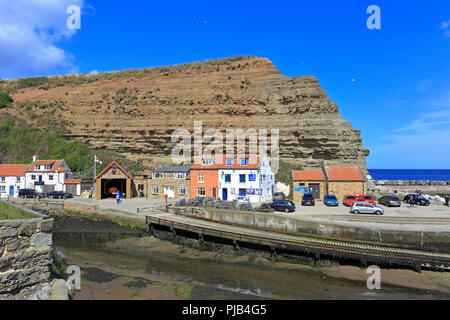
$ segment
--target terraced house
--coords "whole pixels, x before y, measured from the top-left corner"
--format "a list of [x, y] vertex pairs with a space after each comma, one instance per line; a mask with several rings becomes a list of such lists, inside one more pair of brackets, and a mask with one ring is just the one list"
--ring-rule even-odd
[[173, 199], [177, 200], [182, 199], [190, 199], [190, 168], [187, 166], [164, 166], [152, 172], [152, 177], [148, 180], [147, 193], [147, 199], [164, 199], [166, 194], [168, 199]]
[[361, 170], [358, 166], [324, 166], [323, 168], [311, 170], [292, 170], [292, 182], [293, 197], [294, 201], [301, 201], [304, 193], [312, 193], [315, 199], [322, 199], [325, 194], [332, 194], [336, 196], [338, 201], [342, 201], [345, 195], [365, 194], [366, 190], [366, 181]]
[[211, 157], [204, 157], [197, 159], [191, 169], [191, 197], [202, 196], [211, 197], [227, 201], [238, 200], [253, 202], [262, 202], [271, 199], [274, 191], [275, 181], [275, 176], [271, 169], [269, 161], [266, 157], [262, 158], [256, 155], [243, 155], [233, 156], [220, 155]]
[[25, 172], [25, 188], [34, 189], [40, 192], [46, 193], [54, 191], [66, 191], [66, 180], [72, 183], [73, 182], [73, 175], [65, 160], [40, 160], [34, 155], [33, 161], [28, 167]]
[[11, 196], [17, 198], [19, 190], [25, 187], [25, 172], [29, 165], [27, 164], [23, 165], [21, 164], [17, 165], [11, 164], [0, 164], [0, 198], [5, 197]]

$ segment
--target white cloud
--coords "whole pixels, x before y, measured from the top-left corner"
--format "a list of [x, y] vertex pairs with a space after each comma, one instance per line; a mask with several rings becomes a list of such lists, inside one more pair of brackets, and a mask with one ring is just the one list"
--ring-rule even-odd
[[99, 72], [99, 71], [95, 69], [91, 71], [90, 70], [89, 74], [94, 75], [94, 74], [98, 74]]
[[450, 38], [450, 28], [449, 30], [450, 24], [450, 20], [448, 20], [441, 23], [441, 29], [444, 30], [445, 30], [443, 34], [445, 37]]
[[61, 72], [72, 73], [77, 72], [77, 68], [73, 63], [74, 57], [69, 53], [58, 47], [58, 42], [68, 39], [75, 34], [76, 30], [69, 30], [66, 25], [66, 21], [69, 16], [66, 11], [68, 6], [73, 5], [83, 6], [83, 0], [0, 0], [0, 78], [12, 78], [20, 76]]

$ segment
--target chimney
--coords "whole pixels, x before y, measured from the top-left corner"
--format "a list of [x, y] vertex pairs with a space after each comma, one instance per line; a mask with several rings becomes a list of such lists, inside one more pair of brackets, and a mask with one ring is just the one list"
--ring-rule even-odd
[[34, 155], [33, 158], [33, 162], [37, 161], [38, 160], [38, 156], [36, 155]]

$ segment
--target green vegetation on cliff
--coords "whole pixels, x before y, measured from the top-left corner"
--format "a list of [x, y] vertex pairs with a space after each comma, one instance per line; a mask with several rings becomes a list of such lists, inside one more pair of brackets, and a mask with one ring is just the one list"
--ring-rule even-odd
[[103, 164], [97, 164], [97, 172], [99, 172], [112, 161], [116, 161], [128, 171], [132, 173], [142, 170], [143, 168], [138, 162], [132, 161], [121, 155], [110, 151], [96, 150], [92, 149], [85, 143], [78, 140], [68, 140], [64, 138], [64, 134], [68, 133], [63, 124], [37, 129], [29, 127], [26, 122], [10, 117], [0, 123], [0, 163], [5, 163], [26, 164], [32, 162], [32, 155], [38, 155], [40, 159], [65, 159], [72, 171], [85, 175], [91, 175], [93, 171], [93, 159], [95, 153], [103, 162]]
[[9, 107], [13, 101], [12, 97], [11, 97], [6, 93], [4, 92], [0, 92], [0, 109], [3, 108]]

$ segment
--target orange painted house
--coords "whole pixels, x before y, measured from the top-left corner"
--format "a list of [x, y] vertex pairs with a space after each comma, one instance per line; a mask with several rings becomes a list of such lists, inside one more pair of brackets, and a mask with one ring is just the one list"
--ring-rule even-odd
[[[217, 161], [219, 158], [214, 157], [206, 158], [198, 157], [195, 161], [191, 168], [190, 174], [191, 178], [191, 198], [194, 198], [198, 196], [203, 196], [208, 197], [219, 198], [218, 185], [219, 180], [218, 175]], [[210, 163], [207, 161], [211, 161]]]

